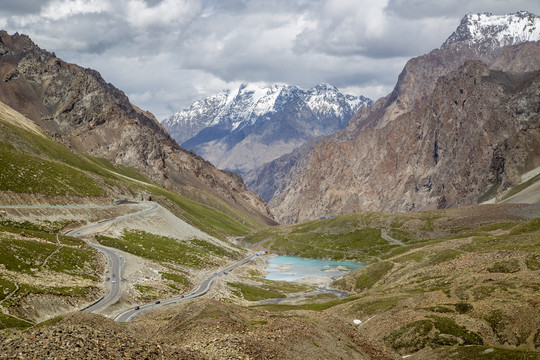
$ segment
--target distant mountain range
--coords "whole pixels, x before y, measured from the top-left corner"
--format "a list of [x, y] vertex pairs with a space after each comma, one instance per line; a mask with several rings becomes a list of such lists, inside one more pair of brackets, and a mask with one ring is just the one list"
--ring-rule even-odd
[[271, 209], [281, 222], [292, 223], [325, 216], [364, 211], [407, 211], [469, 205], [495, 196], [521, 181], [521, 174], [540, 165], [540, 116], [539, 111], [540, 21], [538, 16], [524, 12], [509, 15], [471, 14], [465, 16], [456, 30], [441, 47], [407, 62], [393, 91], [370, 106], [359, 110], [343, 131], [310, 142], [298, 149], [246, 174], [245, 179], [249, 188], [265, 196]]
[[234, 90], [226, 90], [200, 101], [164, 120], [162, 124], [177, 142], [186, 149], [193, 150], [219, 168], [233, 171], [242, 174], [297, 148], [309, 139], [330, 134], [345, 127], [352, 116], [362, 107], [368, 106], [373, 102], [368, 98], [342, 94], [336, 87], [322, 83], [307, 91], [294, 86], [283, 85], [261, 86], [250, 84], [245, 84]]
[[139, 170], [144, 176], [168, 189], [207, 206], [216, 207], [223, 212], [232, 214], [245, 222], [246, 217], [265, 224], [274, 223], [263, 200], [248, 190], [240, 177], [235, 174], [222, 172], [200, 157], [181, 148], [169, 135], [153, 115], [134, 106], [123, 92], [105, 81], [97, 71], [64, 62], [53, 54], [39, 48], [27, 35], [11, 34], [0, 30], [0, 101], [29, 118], [56, 141], [79, 153], [84, 153], [118, 167], [131, 167]]

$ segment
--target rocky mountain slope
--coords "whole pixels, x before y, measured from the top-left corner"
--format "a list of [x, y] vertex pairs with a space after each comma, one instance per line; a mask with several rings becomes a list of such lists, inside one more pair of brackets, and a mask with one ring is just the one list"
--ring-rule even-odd
[[311, 138], [330, 134], [345, 127], [350, 119], [359, 108], [370, 105], [371, 100], [361, 96], [344, 95], [333, 86], [328, 84], [320, 84], [310, 90], [303, 90], [295, 86], [275, 85], [267, 87], [243, 84], [239, 89], [224, 91], [194, 104], [190, 107], [182, 110], [164, 120], [162, 124], [179, 144], [188, 149], [193, 150], [220, 168], [243, 173], [292, 151]]
[[[306, 147], [304, 152], [284, 157], [247, 176], [252, 190], [267, 182], [258, 175], [276, 171], [286, 179], [278, 181], [270, 206], [275, 214], [280, 214], [280, 221], [294, 222], [317, 217], [364, 210], [405, 211], [430, 207], [445, 207], [476, 203], [481, 196], [492, 189], [493, 195], [519, 180], [519, 173], [538, 164], [537, 129], [538, 117], [535, 73], [523, 74], [540, 69], [540, 44], [536, 41], [521, 42], [521, 32], [512, 38], [507, 34], [510, 24], [520, 21], [526, 24], [525, 32], [535, 34], [539, 17], [526, 13], [518, 13], [503, 17], [482, 15], [483, 40], [457, 35], [469, 33], [471, 28], [479, 28], [472, 15], [466, 16], [456, 31], [442, 47], [422, 56], [410, 60], [404, 68], [392, 93], [360, 111], [353, 117], [344, 131], [320, 140], [316, 146]], [[505, 41], [514, 45], [498, 47], [491, 44], [503, 32]], [[474, 62], [457, 69], [470, 59], [484, 61], [486, 67]], [[511, 109], [506, 102], [509, 96], [515, 107]], [[487, 19], [492, 18], [497, 27], [490, 27]], [[487, 69], [504, 71], [509, 73], [493, 73]], [[504, 18], [509, 26], [499, 25]]]
[[143, 111], [131, 104], [125, 94], [110, 84], [106, 83], [96, 71], [66, 63], [51, 53], [41, 49], [26, 36], [17, 34], [10, 36], [3, 30], [0, 35], [0, 100], [31, 119], [57, 141], [77, 151], [109, 160], [114, 164], [137, 168], [154, 181], [189, 198], [215, 207], [245, 214], [259, 222], [272, 223], [267, 207], [261, 198], [248, 191], [241, 178], [233, 174], [220, 171], [201, 158], [180, 148], [151, 114]]

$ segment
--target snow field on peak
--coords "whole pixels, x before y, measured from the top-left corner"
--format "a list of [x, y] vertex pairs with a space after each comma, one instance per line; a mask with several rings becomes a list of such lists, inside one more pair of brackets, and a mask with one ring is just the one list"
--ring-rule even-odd
[[479, 43], [488, 40], [492, 40], [495, 44], [500, 46], [513, 45], [528, 41], [535, 41], [540, 40], [540, 17], [531, 14], [521, 13], [502, 15], [480, 14], [471, 14], [467, 15], [467, 28], [470, 38], [467, 40], [472, 43]]
[[322, 83], [309, 90], [304, 90], [297, 87], [282, 84], [267, 86], [256, 84], [243, 84], [235, 90], [226, 90], [202, 100], [197, 101], [190, 107], [179, 111], [169, 118], [164, 120], [163, 124], [168, 128], [188, 126], [200, 128], [215, 126], [221, 126], [231, 131], [253, 124], [266, 115], [279, 111], [277, 101], [281, 104], [292, 100], [295, 96], [306, 104], [317, 116], [332, 116], [343, 118], [355, 112], [362, 106], [369, 106], [371, 101], [367, 98], [341, 94], [337, 88], [330, 84]]

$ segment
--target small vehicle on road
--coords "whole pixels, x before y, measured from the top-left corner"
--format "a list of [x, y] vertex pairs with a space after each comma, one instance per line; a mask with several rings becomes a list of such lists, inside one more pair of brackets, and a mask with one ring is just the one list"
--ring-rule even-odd
[[136, 306], [135, 309], [135, 310], [139, 310], [140, 308], [140, 306]]
[[154, 303], [156, 304], [160, 304], [160, 300], [158, 300]]
[[182, 298], [184, 298], [184, 295], [179, 296]]

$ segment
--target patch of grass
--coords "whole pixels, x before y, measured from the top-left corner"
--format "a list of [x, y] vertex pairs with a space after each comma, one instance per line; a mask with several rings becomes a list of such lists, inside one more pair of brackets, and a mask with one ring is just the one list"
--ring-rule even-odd
[[168, 285], [170, 286], [174, 289], [180, 291], [186, 289], [190, 284], [189, 280], [183, 275], [175, 273], [161, 272], [160, 273], [163, 279], [167, 280], [173, 284]]
[[481, 203], [486, 201], [490, 199], [496, 195], [499, 188], [501, 184], [499, 183], [497, 183], [490, 187], [486, 193], [485, 193], [478, 198], [478, 203]]
[[433, 359], [457, 360], [461, 360], [465, 359], [470, 360], [540, 360], [540, 352], [536, 351], [520, 349], [513, 349], [484, 346], [476, 346], [472, 346], [444, 347], [433, 350]]
[[540, 174], [539, 174], [534, 177], [523, 183], [513, 187], [510, 191], [503, 196], [502, 200], [508, 199], [510, 197], [518, 193], [532, 185], [537, 182], [540, 181]]
[[455, 313], [455, 310], [450, 308], [450, 307], [442, 305], [437, 305], [431, 307], [425, 308], [426, 310], [438, 313]]
[[540, 217], [531, 220], [527, 222], [516, 225], [518, 226], [513, 227], [509, 234], [510, 235], [517, 235], [530, 233], [539, 232], [540, 228]]
[[274, 290], [287, 293], [292, 293], [306, 291], [310, 288], [310, 286], [291, 281], [279, 281], [264, 279], [257, 279], [257, 281], [261, 282], [265, 288]]
[[[252, 244], [262, 242], [264, 247], [293, 256], [324, 259], [343, 260], [368, 261], [375, 257], [387, 252], [394, 247], [381, 237], [381, 230], [376, 228], [348, 229], [322, 228], [324, 229], [311, 230], [317, 222], [293, 226], [292, 231], [285, 233], [278, 230], [264, 230], [245, 237], [244, 241]], [[329, 221], [334, 219], [324, 220]]]
[[459, 303], [454, 304], [455, 308], [458, 313], [463, 314], [471, 312], [474, 308], [472, 304], [468, 303], [461, 302]]
[[258, 308], [269, 311], [278, 312], [294, 310], [322, 311], [326, 310], [335, 306], [343, 304], [357, 300], [360, 297], [354, 296], [349, 297], [335, 300], [323, 303], [317, 303], [298, 305], [272, 304], [265, 305], [261, 305], [255, 306]]
[[473, 288], [472, 293], [475, 300], [483, 300], [487, 298], [492, 296], [492, 294], [498, 289], [494, 286], [481, 286]]
[[499, 339], [499, 340], [504, 342], [505, 338], [504, 335], [504, 331], [506, 326], [506, 322], [502, 310], [497, 309], [491, 311], [486, 315], [484, 316], [484, 320], [489, 324], [494, 333]]
[[54, 271], [66, 273], [91, 279], [95, 281], [99, 281], [97, 274], [97, 262], [94, 253], [84, 249], [65, 247], [63, 247], [51, 257], [49, 259], [47, 263], [47, 268]]
[[48, 243], [41, 243], [33, 240], [6, 238], [8, 237], [0, 237], [0, 261], [6, 269], [11, 271], [32, 274], [37, 267], [44, 261], [46, 257], [54, 252], [58, 248], [56, 245]]
[[0, 329], [14, 328], [25, 329], [30, 327], [34, 324], [33, 323], [29, 321], [20, 319], [9, 315], [0, 313]]
[[424, 221], [424, 226], [420, 229], [423, 231], [429, 232], [433, 232], [435, 228], [434, 225], [435, 221], [441, 217], [439, 214], [432, 212], [426, 212], [421, 218], [422, 221]]
[[405, 299], [405, 296], [393, 296], [391, 297], [380, 297], [364, 299], [360, 299], [356, 301], [351, 305], [351, 309], [354, 311], [364, 315], [369, 316], [380, 313], [393, 308], [399, 301]]
[[63, 228], [71, 222], [70, 220], [64, 220], [51, 222], [51, 221], [46, 220], [39, 223], [33, 223], [28, 221], [20, 222], [8, 219], [4, 219], [0, 217], [0, 226], [7, 227], [24, 230], [33, 230], [41, 232], [52, 233], [57, 233]]
[[[144, 189], [154, 194], [168, 199], [179, 208], [169, 207], [173, 212], [190, 224], [208, 234], [223, 240], [230, 235], [239, 236], [248, 234], [255, 228], [259, 228], [260, 225], [246, 215], [236, 210], [216, 199], [212, 201], [208, 199], [212, 196], [208, 194], [198, 202], [176, 193], [171, 192], [159, 187], [151, 186], [143, 186]], [[211, 201], [212, 206], [204, 204]], [[161, 205], [168, 206], [165, 203]], [[177, 212], [178, 208], [180, 213]]]
[[40, 193], [51, 196], [61, 195], [84, 196], [94, 197], [97, 196], [104, 196], [107, 194], [97, 182], [89, 176], [79, 170], [58, 162], [50, 161], [34, 155], [18, 151], [8, 151], [4, 146], [0, 146], [0, 191], [11, 191], [21, 193]]
[[355, 290], [363, 290], [371, 288], [374, 285], [381, 279], [393, 268], [393, 264], [388, 261], [382, 261], [372, 264], [371, 264], [366, 267], [361, 269], [354, 273], [357, 275], [355, 285]]
[[[452, 318], [433, 315], [426, 316], [433, 320], [435, 328], [441, 333], [439, 334], [449, 335], [461, 339], [460, 345], [482, 345], [483, 341], [481, 337], [476, 332], [468, 331], [465, 327], [458, 325]], [[443, 339], [443, 343], [440, 345], [446, 345]], [[438, 341], [437, 336], [435, 339], [436, 343]]]
[[15, 291], [17, 287], [16, 286], [12, 281], [0, 277], [0, 300], [4, 299], [10, 294], [14, 291]]
[[268, 321], [264, 320], [251, 320], [250, 322], [249, 320], [249, 325], [251, 325], [253, 327], [258, 327], [263, 326], [268, 324]]
[[266, 299], [277, 298], [282, 298], [286, 297], [283, 293], [273, 289], [269, 289], [258, 286], [248, 285], [243, 283], [233, 282], [227, 282], [227, 285], [233, 288], [233, 292], [240, 296], [246, 300], [251, 301], [257, 301]]
[[532, 271], [540, 270], [540, 255], [536, 254], [532, 255], [530, 255], [525, 261], [525, 263], [528, 269]]
[[224, 258], [225, 257], [236, 259], [240, 254], [220, 247], [203, 240], [196, 239], [188, 241], [182, 241], [172, 238], [153, 234], [142, 231], [124, 231], [122, 238], [115, 238], [104, 236], [95, 236], [101, 244], [119, 249], [141, 257], [156, 261], [162, 263], [167, 263], [179, 266], [185, 266], [195, 268], [201, 268], [211, 265], [215, 265], [214, 257]]
[[512, 273], [519, 272], [520, 270], [520, 265], [518, 260], [516, 259], [509, 259], [511, 260], [500, 261], [487, 268], [487, 271], [493, 273]]
[[384, 337], [384, 342], [389, 346], [397, 350], [401, 350], [408, 353], [417, 351], [425, 347], [429, 341], [428, 336], [432, 331], [434, 326], [432, 322], [428, 320], [419, 320], [404, 325]]
[[413, 261], [420, 264], [429, 253], [425, 251], [414, 251], [416, 252], [411, 252], [405, 255], [393, 259], [393, 261], [400, 263], [404, 263], [409, 261]]
[[151, 300], [155, 298], [157, 293], [155, 288], [148, 286], [140, 284], [135, 284], [134, 287], [140, 294], [139, 298], [145, 300]]
[[428, 315], [427, 319], [414, 321], [403, 325], [383, 338], [386, 344], [399, 351], [408, 353], [417, 351], [428, 346], [435, 348], [443, 346], [464, 345], [483, 345], [483, 340], [476, 332], [468, 331], [465, 327], [458, 325], [452, 318], [434, 315]]
[[389, 229], [388, 234], [392, 237], [401, 241], [405, 243], [409, 243], [414, 241], [417, 240], [413, 235], [406, 231], [398, 229]]
[[432, 266], [440, 264], [444, 262], [449, 261], [463, 254], [463, 252], [452, 249], [444, 249], [438, 253], [433, 257], [427, 261], [426, 261], [425, 265], [428, 266]]
[[39, 328], [53, 326], [59, 323], [63, 320], [64, 320], [64, 316], [57, 316], [52, 318], [38, 323], [33, 326], [32, 325], [32, 329], [37, 329]]

